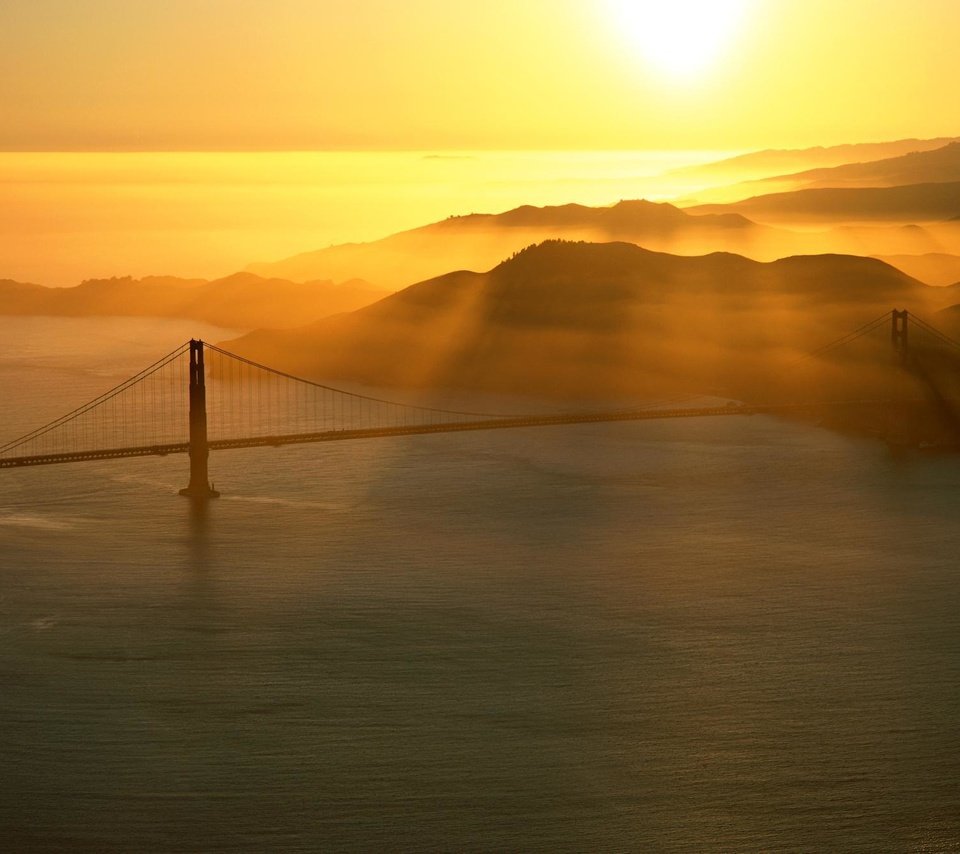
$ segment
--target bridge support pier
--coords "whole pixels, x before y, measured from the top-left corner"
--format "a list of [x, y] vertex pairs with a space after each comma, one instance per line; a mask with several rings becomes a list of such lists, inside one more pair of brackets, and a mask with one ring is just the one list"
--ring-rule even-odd
[[188, 486], [180, 491], [180, 495], [196, 499], [205, 499], [219, 497], [220, 493], [213, 489], [209, 482], [208, 467], [209, 448], [207, 436], [207, 424], [203, 341], [190, 339], [189, 399], [189, 444], [190, 478]]

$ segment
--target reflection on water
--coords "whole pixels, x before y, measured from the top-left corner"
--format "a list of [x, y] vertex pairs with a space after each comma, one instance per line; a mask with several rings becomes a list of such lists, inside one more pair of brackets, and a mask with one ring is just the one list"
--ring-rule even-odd
[[208, 529], [210, 505], [210, 499], [192, 497], [183, 499], [188, 508], [189, 524], [189, 551], [193, 568], [199, 571], [205, 571], [210, 559], [208, 544]]
[[188, 475], [185, 456], [0, 472], [0, 520], [0, 558], [0, 835], [9, 850], [762, 850], [952, 850], [960, 839], [955, 730], [960, 708], [960, 596], [956, 578], [960, 461], [909, 455], [893, 461], [883, 447], [763, 417], [705, 422], [591, 425], [216, 453], [210, 467], [224, 498], [199, 506], [175, 494]]

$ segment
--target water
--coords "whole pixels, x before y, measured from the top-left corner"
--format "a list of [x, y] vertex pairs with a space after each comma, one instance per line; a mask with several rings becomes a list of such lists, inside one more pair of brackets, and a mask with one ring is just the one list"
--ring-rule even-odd
[[[0, 472], [0, 836], [7, 850], [154, 851], [587, 850], [956, 850], [960, 845], [960, 585], [957, 574], [960, 461], [956, 457], [892, 456], [880, 445], [764, 417], [559, 427], [226, 452], [211, 456], [212, 475], [225, 496], [201, 512], [175, 494], [188, 477], [183, 456]], [[107, 362], [82, 340], [121, 338], [119, 321], [63, 321], [57, 359], [35, 352], [9, 364], [24, 326], [4, 320], [4, 437], [20, 409], [56, 415], [71, 396], [146, 363], [141, 352], [156, 340], [158, 355], [185, 338], [177, 324], [147, 322]], [[61, 372], [72, 346], [77, 350], [69, 385]]]

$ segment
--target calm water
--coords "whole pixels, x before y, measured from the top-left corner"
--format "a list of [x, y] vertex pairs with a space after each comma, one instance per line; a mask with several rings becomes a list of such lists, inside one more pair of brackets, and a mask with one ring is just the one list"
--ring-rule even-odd
[[[188, 476], [185, 457], [0, 471], [0, 839], [5, 850], [157, 851], [598, 850], [957, 850], [960, 846], [960, 525], [960, 458], [891, 457], [881, 445], [757, 417], [520, 430], [217, 453], [210, 460], [221, 498], [200, 514], [175, 493]], [[58, 347], [29, 347], [43, 321], [4, 321], [0, 370], [3, 439], [67, 408], [172, 348], [197, 327], [155, 322], [55, 321]]]

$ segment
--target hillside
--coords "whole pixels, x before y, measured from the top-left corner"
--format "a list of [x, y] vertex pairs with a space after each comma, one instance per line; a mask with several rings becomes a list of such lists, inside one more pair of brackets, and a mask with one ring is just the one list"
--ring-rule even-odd
[[[249, 265], [248, 270], [262, 276], [276, 276], [295, 281], [322, 278], [359, 277], [394, 289], [456, 269], [488, 269], [507, 256], [532, 243], [553, 239], [598, 241], [626, 241], [677, 254], [699, 254], [712, 251], [733, 251], [745, 254], [773, 252], [772, 256], [800, 246], [791, 235], [758, 226], [739, 215], [727, 213], [695, 215], [668, 204], [636, 200], [621, 202], [609, 207], [589, 207], [575, 204], [543, 207], [524, 206], [499, 214], [473, 214], [451, 218], [369, 243], [339, 245], [274, 262]], [[776, 243], [776, 248], [767, 250], [767, 243]]]
[[928, 151], [914, 152], [897, 157], [870, 162], [846, 164], [834, 167], [809, 170], [751, 182], [747, 187], [754, 186], [754, 196], [759, 188], [769, 192], [780, 190], [855, 187], [877, 187], [960, 181], [960, 142], [953, 142], [943, 147]]
[[863, 323], [894, 305], [927, 306], [932, 290], [878, 260], [846, 256], [793, 257], [765, 264], [730, 254], [684, 257], [649, 251], [627, 243], [590, 244], [552, 241], [525, 250], [486, 273], [458, 272], [421, 282], [358, 311], [285, 332], [258, 331], [224, 344], [236, 353], [304, 375], [354, 380], [379, 385], [447, 386], [566, 396], [606, 396], [696, 389], [745, 381], [773, 358], [792, 357]]
[[672, 170], [669, 174], [728, 182], [738, 182], [780, 176], [792, 172], [884, 160], [910, 154], [938, 149], [950, 143], [957, 142], [956, 138], [937, 138], [928, 140], [912, 139], [875, 143], [850, 144], [827, 147], [820, 146], [804, 149], [766, 150], [748, 153], [719, 161]]
[[906, 223], [943, 222], [958, 216], [960, 209], [960, 182], [942, 182], [889, 187], [809, 189], [755, 196], [736, 203], [721, 205], [702, 205], [689, 208], [688, 212], [698, 215], [737, 213], [763, 223], [773, 224], [859, 222], [881, 221]]
[[926, 253], [922, 254], [899, 254], [874, 256], [913, 277], [929, 285], [936, 286], [945, 286], [960, 282], [960, 256], [944, 253]]
[[289, 327], [337, 313], [356, 309], [381, 297], [384, 292], [356, 279], [337, 285], [329, 281], [298, 283], [280, 279], [267, 279], [248, 273], [237, 274], [213, 281], [177, 279], [172, 277], [152, 277], [136, 280], [129, 277], [86, 281], [75, 287], [57, 288], [0, 280], [0, 315], [103, 316], [146, 316], [187, 318], [235, 328]]

